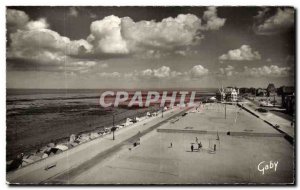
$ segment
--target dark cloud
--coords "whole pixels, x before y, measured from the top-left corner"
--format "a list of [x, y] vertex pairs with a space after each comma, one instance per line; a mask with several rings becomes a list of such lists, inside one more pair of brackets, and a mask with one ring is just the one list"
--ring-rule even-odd
[[257, 12], [259, 13], [253, 18], [255, 19], [254, 30], [257, 34], [262, 35], [269, 35], [276, 34], [288, 31], [294, 28], [295, 9], [291, 8], [277, 8], [274, 14], [272, 10], [272, 9], [268, 7], [263, 9]]

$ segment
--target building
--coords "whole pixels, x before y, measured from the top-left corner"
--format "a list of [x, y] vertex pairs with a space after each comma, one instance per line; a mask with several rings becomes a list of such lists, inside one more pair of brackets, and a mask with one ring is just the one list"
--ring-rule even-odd
[[267, 89], [267, 95], [268, 97], [272, 96], [276, 96], [277, 95], [275, 85], [272, 83], [270, 83], [267, 88], [266, 91]]
[[295, 93], [294, 95], [295, 90], [294, 87], [288, 86], [283, 86], [279, 88], [277, 92], [281, 97], [282, 99], [282, 107], [285, 108], [287, 113], [291, 114], [295, 113], [295, 105], [296, 107], [295, 98]]
[[263, 97], [267, 96], [267, 90], [265, 89], [260, 88], [256, 89], [256, 96], [260, 96]]
[[251, 88], [241, 87], [243, 88], [239, 88], [239, 94], [245, 96], [249, 96], [247, 97], [251, 96], [255, 96], [256, 94], [256, 89], [252, 87]]
[[238, 99], [239, 89], [232, 87], [227, 87], [225, 91], [226, 95], [226, 101], [234, 102], [238, 101]]
[[234, 102], [238, 101], [239, 89], [235, 87], [228, 87], [224, 90], [223, 86], [222, 89], [219, 89], [219, 92], [216, 93], [216, 98], [217, 100], [222, 102], [225, 101]]
[[218, 89], [220, 90], [216, 93], [216, 99], [219, 101], [224, 102], [226, 98], [226, 95], [224, 90], [222, 86], [222, 89]]
[[277, 93], [279, 96], [286, 95], [291, 95], [295, 92], [295, 88], [292, 86], [280, 86], [282, 87], [278, 88]]
[[252, 87], [249, 89], [249, 90], [252, 95], [256, 95], [256, 89]]
[[285, 96], [284, 103], [286, 110], [287, 113], [293, 115], [295, 113], [296, 105], [295, 99], [295, 95], [293, 94], [294, 95], [289, 95]]
[[250, 93], [250, 89], [248, 88], [242, 87], [244, 88], [240, 88], [239, 90], [241, 94], [243, 94]]

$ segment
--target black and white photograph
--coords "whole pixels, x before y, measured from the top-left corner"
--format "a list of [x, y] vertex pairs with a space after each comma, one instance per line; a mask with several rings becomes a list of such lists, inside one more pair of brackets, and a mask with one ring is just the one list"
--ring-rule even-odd
[[22, 185], [279, 185], [295, 185], [296, 181], [296, 16], [297, 8], [291, 6], [25, 6], [5, 6], [6, 44], [5, 61], [6, 73], [6, 127], [1, 130], [6, 131], [6, 181], [9, 186]]

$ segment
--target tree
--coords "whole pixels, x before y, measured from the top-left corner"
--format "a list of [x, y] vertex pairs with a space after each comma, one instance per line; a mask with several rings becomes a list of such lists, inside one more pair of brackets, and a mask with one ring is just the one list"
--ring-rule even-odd
[[274, 84], [272, 83], [270, 83], [267, 88], [268, 93], [276, 92], [276, 89]]

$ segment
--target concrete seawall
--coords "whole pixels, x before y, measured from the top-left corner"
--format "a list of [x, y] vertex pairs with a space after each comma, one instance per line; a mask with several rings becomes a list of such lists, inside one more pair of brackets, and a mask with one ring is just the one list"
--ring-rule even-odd
[[170, 133], [185, 133], [202, 134], [213, 134], [236, 136], [245, 136], [262, 137], [284, 137], [284, 134], [278, 133], [262, 133], [244, 132], [229, 132], [231, 131], [225, 132], [210, 131], [202, 130], [191, 130], [173, 129], [157, 129], [157, 132]]

